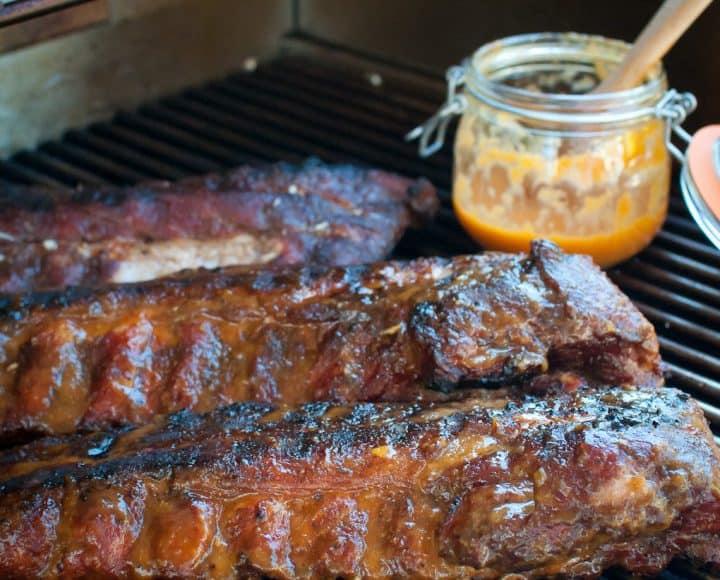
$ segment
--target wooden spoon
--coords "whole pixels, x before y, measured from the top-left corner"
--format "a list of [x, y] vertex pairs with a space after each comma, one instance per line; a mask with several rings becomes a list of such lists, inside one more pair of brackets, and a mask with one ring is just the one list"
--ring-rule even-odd
[[597, 93], [614, 92], [631, 88], [639, 84], [652, 65], [659, 61], [713, 0], [666, 0], [640, 34], [632, 47], [621, 62], [592, 92]]

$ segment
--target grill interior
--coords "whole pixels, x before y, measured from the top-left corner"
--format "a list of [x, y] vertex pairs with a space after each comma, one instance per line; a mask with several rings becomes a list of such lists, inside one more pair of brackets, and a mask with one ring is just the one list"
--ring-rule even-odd
[[[421, 255], [446, 255], [475, 252], [479, 249], [461, 230], [450, 207], [451, 146], [425, 161], [418, 158], [415, 145], [403, 142], [404, 133], [434, 112], [445, 94], [443, 78], [324, 49], [307, 50], [301, 41], [290, 41], [281, 55], [252, 69], [143, 107], [134, 112], [119, 112], [113, 120], [70, 132], [60, 139], [0, 162], [0, 180], [23, 184], [42, 184], [70, 188], [80, 185], [123, 184], [154, 178], [175, 179], [185, 175], [219, 170], [250, 161], [283, 159], [296, 162], [313, 155], [328, 161], [356, 161], [411, 175], [425, 175], [439, 187], [444, 205], [436, 222], [422, 233], [409, 233], [396, 251], [396, 257], [405, 258]], [[656, 326], [669, 374], [668, 384], [688, 391], [700, 401], [716, 434], [720, 433], [720, 253], [706, 239], [689, 216], [676, 189], [671, 201], [670, 214], [662, 231], [649, 249], [609, 274]], [[707, 578], [711, 576], [678, 563], [663, 578]]]

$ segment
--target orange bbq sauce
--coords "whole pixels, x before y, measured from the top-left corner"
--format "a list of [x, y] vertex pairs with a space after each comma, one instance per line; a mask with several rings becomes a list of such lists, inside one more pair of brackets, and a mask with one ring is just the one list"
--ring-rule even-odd
[[[670, 172], [670, 159], [665, 145], [663, 121], [652, 119], [625, 129], [587, 137], [558, 138], [553, 142], [542, 136], [542, 143], [528, 146], [487, 131], [487, 120], [478, 115], [466, 113], [461, 121], [456, 138], [453, 204], [460, 223], [473, 238], [487, 249], [507, 251], [528, 251], [531, 239], [548, 238], [567, 251], [591, 255], [600, 266], [608, 267], [631, 257], [648, 245], [662, 225], [667, 213]], [[494, 113], [493, 123], [503, 125], [503, 113]]]

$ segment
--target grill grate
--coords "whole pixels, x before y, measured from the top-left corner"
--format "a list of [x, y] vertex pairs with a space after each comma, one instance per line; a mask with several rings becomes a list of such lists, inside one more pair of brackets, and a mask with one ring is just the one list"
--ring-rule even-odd
[[[140, 108], [137, 112], [121, 112], [111, 121], [68, 132], [63, 138], [0, 162], [0, 180], [23, 184], [43, 184], [73, 189], [79, 184], [127, 184], [152, 178], [175, 179], [184, 175], [218, 170], [251, 161], [283, 159], [296, 162], [313, 155], [328, 161], [358, 161], [407, 174], [428, 176], [440, 189], [444, 205], [434, 225], [421, 233], [409, 233], [396, 251], [396, 257], [408, 258], [420, 255], [447, 255], [477, 251], [477, 247], [459, 228], [449, 202], [451, 163], [449, 147], [427, 160], [418, 159], [415, 146], [402, 142], [404, 133], [432, 113], [443, 97], [443, 80], [350, 57], [325, 58], [289, 53], [260, 66], [256, 71], [238, 74]], [[670, 375], [668, 383], [690, 392], [700, 401], [716, 433], [720, 430], [720, 252], [711, 246], [685, 211], [679, 196], [673, 197], [666, 225], [649, 250], [609, 273], [656, 326]], [[707, 574], [677, 562], [662, 578], [711, 578]], [[612, 571], [607, 578], [625, 577]], [[382, 69], [383, 77], [370, 73]]]
[[[34, 151], [20, 153], [0, 164], [0, 179], [20, 183], [40, 183], [72, 188], [81, 183], [96, 185], [103, 183], [126, 184], [149, 178], [173, 179], [187, 174], [211, 171], [250, 161], [282, 159], [298, 161], [312, 154], [329, 161], [356, 160], [404, 173], [426, 175], [440, 187], [444, 205], [436, 224], [421, 235], [409, 234], [396, 253], [401, 257], [471, 252], [477, 249], [457, 225], [449, 204], [450, 166], [449, 148], [427, 160], [418, 159], [414, 145], [403, 143], [403, 134], [435, 109], [443, 90], [443, 82], [419, 76], [416, 83], [388, 77], [379, 87], [368, 81], [368, 67], [341, 67], [329, 60], [287, 55], [267, 63], [251, 73], [241, 73], [141, 108], [136, 112], [121, 112], [112, 121], [69, 133], [61, 140], [45, 144]], [[689, 217], [679, 197], [674, 196], [666, 226], [651, 247], [630, 262], [610, 272], [612, 277], [632, 298], [658, 329], [672, 384], [683, 387], [704, 402], [715, 431], [720, 431], [720, 250], [713, 249]]]
[[[433, 112], [442, 97], [443, 82], [420, 75], [373, 76], [374, 83], [369, 82], [373, 64], [350, 67], [341, 60], [287, 54], [250, 71], [145, 106], [134, 112], [121, 112], [111, 121], [68, 132], [62, 140], [51, 142], [0, 163], [0, 179], [18, 183], [38, 183], [71, 188], [79, 184], [126, 184], [150, 178], [174, 179], [184, 175], [212, 171], [250, 161], [284, 159], [297, 162], [312, 154], [329, 161], [354, 160], [409, 174], [425, 175], [440, 187], [444, 205], [438, 219], [429, 231], [408, 235], [396, 252], [398, 257], [474, 252], [477, 248], [458, 226], [449, 203], [451, 158], [448, 147], [428, 160], [418, 159], [414, 145], [403, 143], [403, 133]], [[716, 433], [720, 427], [720, 252], [710, 245], [686, 212], [679, 196], [674, 196], [666, 226], [651, 247], [631, 261], [609, 273], [656, 326], [670, 374], [669, 384], [681, 387], [701, 400]]]

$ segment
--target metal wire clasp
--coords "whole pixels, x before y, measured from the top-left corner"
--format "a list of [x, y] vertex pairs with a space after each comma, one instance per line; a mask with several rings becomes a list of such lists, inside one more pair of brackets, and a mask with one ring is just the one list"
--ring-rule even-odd
[[467, 100], [465, 96], [456, 92], [465, 84], [465, 65], [456, 65], [447, 70], [446, 77], [448, 87], [446, 101], [436, 114], [423, 123], [412, 130], [405, 136], [405, 140], [409, 142], [419, 138], [419, 155], [424, 158], [430, 156], [442, 148], [449, 123], [452, 118], [463, 113], [467, 105]]
[[685, 161], [685, 154], [676, 146], [672, 142], [672, 135], [675, 134], [687, 144], [691, 142], [691, 135], [683, 129], [681, 125], [689, 114], [694, 111], [697, 106], [697, 101], [694, 95], [688, 92], [680, 93], [674, 89], [667, 91], [660, 101], [655, 105], [655, 116], [666, 120], [666, 128], [665, 141], [668, 149], [675, 159], [682, 163]]

